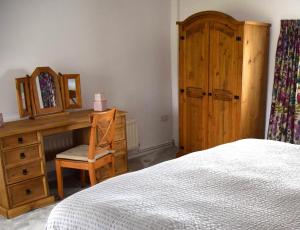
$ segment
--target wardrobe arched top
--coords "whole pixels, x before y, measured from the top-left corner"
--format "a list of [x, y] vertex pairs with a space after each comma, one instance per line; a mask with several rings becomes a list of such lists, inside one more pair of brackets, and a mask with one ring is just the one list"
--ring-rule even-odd
[[215, 11], [202, 11], [204, 12], [199, 12], [192, 15], [182, 21], [178, 21], [177, 24], [182, 26], [191, 24], [192, 23], [195, 21], [203, 19], [208, 21], [211, 20], [215, 21], [219, 21], [223, 22], [226, 21], [230, 23], [239, 25], [248, 24], [260, 26], [271, 26], [269, 25], [271, 24], [267, 23], [252, 21], [240, 21], [229, 15], [221, 12]]

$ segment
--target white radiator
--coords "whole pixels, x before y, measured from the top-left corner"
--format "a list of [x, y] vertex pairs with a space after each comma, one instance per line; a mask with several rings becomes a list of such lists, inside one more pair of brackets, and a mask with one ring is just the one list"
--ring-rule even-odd
[[127, 147], [128, 151], [137, 150], [139, 149], [139, 143], [138, 128], [136, 120], [132, 119], [131, 120], [127, 120], [126, 123], [127, 142]]
[[64, 151], [73, 147], [74, 146], [73, 133], [71, 132], [64, 132], [66, 133], [61, 133], [50, 136], [48, 136], [44, 137], [44, 147], [46, 159], [46, 165], [48, 173], [48, 179], [51, 180], [55, 180], [55, 165], [54, 161], [56, 154]]
[[65, 133], [60, 133], [52, 136], [48, 136], [44, 137], [44, 144], [45, 152], [49, 154], [55, 154], [66, 150], [73, 147], [74, 145], [73, 137], [73, 133], [71, 132], [63, 132]]

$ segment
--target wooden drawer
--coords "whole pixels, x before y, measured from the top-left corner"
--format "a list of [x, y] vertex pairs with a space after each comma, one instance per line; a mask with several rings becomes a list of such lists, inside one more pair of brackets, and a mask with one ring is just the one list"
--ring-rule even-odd
[[121, 140], [123, 141], [116, 141], [113, 143], [113, 147], [116, 152], [115, 155], [117, 155], [121, 153], [126, 153], [127, 151], [126, 140]]
[[35, 145], [35, 146], [24, 147], [12, 150], [6, 151], [3, 152], [3, 154], [4, 164], [7, 165], [16, 164], [24, 162], [35, 159], [39, 159], [40, 158], [39, 149], [39, 145]]
[[35, 132], [31, 132], [33, 133], [26, 133], [18, 135], [10, 136], [2, 138], [2, 147], [5, 148], [11, 148], [20, 146], [25, 145], [33, 144], [38, 142], [37, 133]]
[[20, 182], [29, 179], [37, 177], [43, 175], [43, 171], [42, 164], [40, 160], [38, 160], [38, 161], [26, 164], [21, 166], [8, 169], [6, 169], [6, 179], [8, 184], [9, 184]]
[[126, 136], [125, 133], [125, 126], [116, 126], [115, 129], [115, 137], [114, 139], [115, 141], [124, 140]]
[[28, 181], [19, 183], [8, 187], [8, 191], [10, 198], [11, 205], [14, 207], [26, 203], [36, 200], [40, 199], [47, 196], [45, 188], [45, 180], [44, 176], [39, 178], [33, 179]]

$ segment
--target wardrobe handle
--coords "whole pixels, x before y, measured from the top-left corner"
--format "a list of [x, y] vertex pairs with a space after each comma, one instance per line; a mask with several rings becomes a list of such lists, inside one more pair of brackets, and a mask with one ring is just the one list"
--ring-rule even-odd
[[21, 144], [23, 144], [23, 140], [24, 141], [22, 137], [19, 137], [18, 139], [18, 143]]
[[26, 189], [25, 191], [27, 196], [28, 195], [29, 195], [33, 192], [29, 189]]
[[235, 94], [234, 99], [239, 100], [240, 98], [237, 94], [236, 96]]
[[210, 92], [209, 91], [208, 96], [212, 96], [212, 93]]
[[25, 153], [23, 152], [21, 153], [20, 154], [20, 159], [25, 159], [26, 157]]
[[184, 93], [184, 89], [180, 89], [180, 92], [183, 93]]
[[201, 94], [204, 96], [207, 94], [204, 92]]

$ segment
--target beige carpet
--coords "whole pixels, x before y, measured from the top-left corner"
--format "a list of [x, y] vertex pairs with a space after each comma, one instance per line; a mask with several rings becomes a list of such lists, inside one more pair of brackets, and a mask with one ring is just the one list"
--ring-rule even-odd
[[[50, 206], [49, 206], [35, 210], [15, 218], [7, 220], [0, 215], [0, 230], [40, 230], [44, 229], [44, 226], [47, 220], [48, 216], [55, 204]], [[174, 159], [177, 150], [173, 147], [168, 148], [158, 151], [152, 151], [142, 156], [129, 160], [128, 164], [129, 168], [129, 171], [135, 171], [172, 159]], [[80, 190], [80, 181], [65, 181], [65, 191], [66, 195], [69, 195], [79, 190]]]

